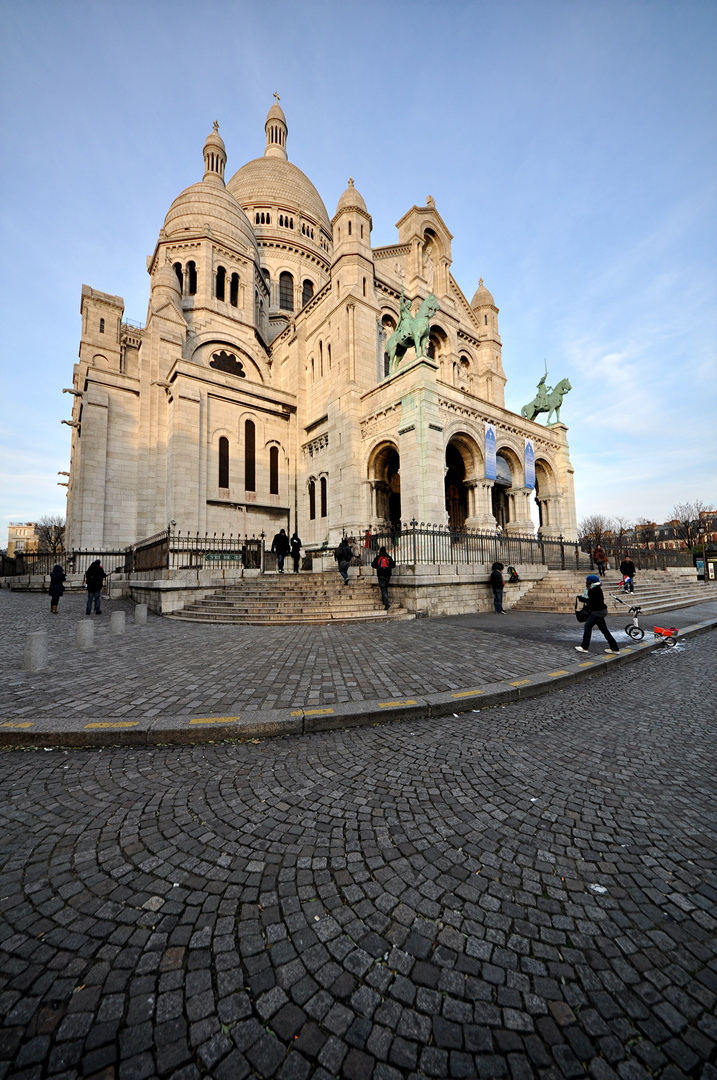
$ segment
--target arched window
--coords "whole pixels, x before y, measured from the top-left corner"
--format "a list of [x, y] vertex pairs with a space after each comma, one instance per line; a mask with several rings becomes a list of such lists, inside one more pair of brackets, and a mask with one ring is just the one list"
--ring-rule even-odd
[[279, 226], [282, 227], [283, 227], [284, 222], [283, 215], [280, 215], [279, 218]]
[[289, 311], [294, 311], [294, 282], [293, 277], [289, 272], [285, 271], [280, 274], [279, 285], [279, 293], [280, 291], [279, 304], [280, 308]]
[[260, 224], [260, 214], [257, 212], [255, 216], [255, 224]]
[[363, 295], [365, 298], [366, 294], [366, 279], [364, 276], [363, 281]]
[[484, 325], [487, 325], [487, 315], [484, 315]]
[[328, 369], [330, 372], [332, 364], [331, 351], [331, 346], [329, 343], [327, 346]]
[[271, 218], [269, 213], [267, 213], [266, 218], [266, 222], [267, 224], [271, 224]]
[[360, 229], [360, 235], [363, 240], [364, 234], [364, 228], [363, 224], [361, 224]]
[[255, 423], [251, 420], [246, 420], [245, 425], [245, 490], [250, 491], [256, 491], [255, 447]]
[[320, 482], [320, 516], [324, 519], [327, 515], [327, 481], [326, 477], [321, 477]]
[[315, 483], [312, 479], [309, 484], [308, 492], [309, 494], [309, 514], [310, 520], [315, 520], [316, 516], [316, 490]]
[[176, 262], [173, 266], [176, 275], [179, 283], [180, 293], [184, 292], [183, 291], [183, 277], [182, 266], [180, 262]]
[[191, 261], [187, 263], [188, 283], [188, 291], [189, 295], [195, 295], [197, 292], [197, 275], [195, 262]]
[[235, 307], [238, 307], [239, 281], [239, 277], [238, 273], [233, 273], [230, 282], [230, 304]]
[[302, 293], [302, 307], [306, 305], [312, 298], [314, 294], [314, 290], [313, 283], [308, 279], [303, 280]]
[[229, 489], [229, 442], [227, 438], [223, 436], [219, 438], [219, 458], [218, 481], [218, 486], [225, 489]]
[[294, 226], [293, 218], [291, 218], [289, 224], [289, 228], [293, 230]]
[[99, 332], [103, 334], [104, 334], [105, 330], [105, 322], [104, 318], [100, 318], [99, 323]]
[[218, 300], [224, 301], [225, 297], [225, 291], [226, 271], [224, 267], [218, 266], [216, 274], [216, 278], [215, 295]]
[[270, 493], [271, 495], [279, 495], [279, 450], [276, 446], [271, 446], [269, 454]]
[[350, 236], [352, 233], [352, 224], [350, 220], [349, 219], [348, 226], [348, 235]]

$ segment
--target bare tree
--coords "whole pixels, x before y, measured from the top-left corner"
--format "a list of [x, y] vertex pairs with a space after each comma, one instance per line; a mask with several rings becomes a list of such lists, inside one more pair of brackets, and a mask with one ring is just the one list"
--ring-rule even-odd
[[38, 552], [56, 555], [64, 551], [65, 518], [58, 514], [48, 514], [39, 518], [37, 522], [37, 532], [39, 540]]
[[692, 549], [699, 541], [700, 512], [713, 512], [713, 508], [705, 504], [699, 499], [688, 502], [677, 504], [673, 507], [672, 520], [678, 523], [674, 528], [676, 537], [685, 541], [687, 548]]
[[624, 537], [627, 532], [633, 528], [632, 521], [624, 516], [616, 515], [611, 522], [612, 530], [615, 546], [615, 550], [621, 550], [625, 545]]
[[656, 541], [656, 523], [644, 518], [638, 518], [635, 523], [636, 540], [638, 544], [644, 545], [648, 546]]
[[604, 542], [606, 535], [610, 530], [612, 522], [610, 518], [600, 514], [592, 514], [581, 520], [578, 526], [578, 541], [583, 548], [588, 547], [594, 547], [598, 545], [604, 546]]

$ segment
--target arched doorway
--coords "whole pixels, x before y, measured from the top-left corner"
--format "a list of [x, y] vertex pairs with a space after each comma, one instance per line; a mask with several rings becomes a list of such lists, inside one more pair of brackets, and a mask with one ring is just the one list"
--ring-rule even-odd
[[448, 522], [451, 529], [464, 529], [468, 511], [467, 489], [465, 485], [466, 469], [462, 455], [458, 449], [453, 443], [449, 443], [446, 452], [445, 498], [448, 515]]
[[496, 456], [496, 477], [492, 490], [492, 512], [497, 524], [501, 529], [505, 529], [510, 520], [510, 501], [508, 497], [508, 493], [513, 483], [513, 478], [510, 464], [505, 456], [498, 452]]
[[374, 453], [369, 472], [374, 497], [373, 516], [389, 523], [392, 528], [398, 528], [401, 520], [401, 493], [400, 456], [396, 447], [392, 444], [385, 444]]

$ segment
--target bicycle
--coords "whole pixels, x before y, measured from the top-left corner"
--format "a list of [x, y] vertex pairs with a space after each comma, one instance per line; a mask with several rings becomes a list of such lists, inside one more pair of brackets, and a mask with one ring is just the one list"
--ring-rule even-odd
[[[625, 627], [625, 631], [632, 640], [639, 641], [643, 640], [645, 633], [644, 629], [639, 625], [639, 616], [641, 612], [641, 607], [637, 605], [629, 606], [629, 611], [632, 615], [632, 622]], [[656, 638], [661, 637], [669, 648], [676, 646], [676, 637], [679, 631], [676, 627], [668, 628], [654, 627], [654, 634]], [[614, 594], [610, 594], [615, 601], [623, 606], [627, 606], [623, 600], [618, 596]]]

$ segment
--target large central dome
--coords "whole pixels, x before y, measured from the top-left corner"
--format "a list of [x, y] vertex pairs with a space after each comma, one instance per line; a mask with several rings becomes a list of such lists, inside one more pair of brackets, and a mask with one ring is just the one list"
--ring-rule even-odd
[[[324, 229], [330, 239], [331, 235], [330, 220], [325, 206], [317, 190], [305, 174], [288, 160], [286, 145], [288, 130], [284, 113], [279, 104], [278, 93], [275, 104], [269, 110], [265, 124], [266, 144], [264, 156], [250, 161], [237, 171], [227, 184], [228, 189], [253, 221], [252, 213], [258, 208], [275, 207], [275, 213], [288, 209], [292, 215], [297, 215], [296, 226], [298, 230], [300, 216], [305, 216]], [[266, 224], [261, 213], [255, 223], [261, 225]]]
[[265, 156], [250, 161], [237, 171], [227, 184], [228, 189], [249, 216], [255, 206], [271, 203], [294, 212], [302, 212], [316, 221], [331, 235], [330, 220], [325, 206], [317, 190], [305, 174], [288, 160]]

